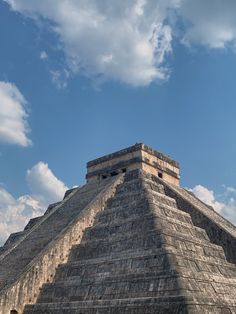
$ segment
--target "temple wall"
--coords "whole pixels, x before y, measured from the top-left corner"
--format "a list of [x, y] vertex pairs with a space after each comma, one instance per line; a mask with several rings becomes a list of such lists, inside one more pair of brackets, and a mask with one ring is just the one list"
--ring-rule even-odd
[[154, 175], [158, 176], [158, 171], [163, 179], [167, 181], [172, 184], [179, 185], [179, 166], [177, 162], [172, 160], [168, 157], [160, 153], [149, 148], [145, 145], [141, 144], [137, 144], [127, 149], [96, 159], [87, 163], [87, 178], [88, 182], [100, 180], [105, 176], [110, 176], [112, 172], [116, 171], [121, 172], [125, 169], [125, 171], [129, 171], [137, 169], [141, 169]]

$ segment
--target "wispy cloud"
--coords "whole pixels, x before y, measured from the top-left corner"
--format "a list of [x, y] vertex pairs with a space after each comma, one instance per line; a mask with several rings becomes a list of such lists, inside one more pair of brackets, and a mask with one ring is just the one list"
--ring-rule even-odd
[[69, 70], [64, 69], [62, 70], [52, 70], [50, 71], [51, 79], [54, 85], [59, 89], [63, 89], [67, 87], [67, 81], [70, 75], [68, 71]]
[[42, 50], [44, 51], [41, 51], [39, 56], [41, 60], [47, 60], [48, 59], [48, 55], [47, 55], [46, 51]]
[[5, 143], [16, 144], [22, 146], [27, 146], [31, 144], [31, 141], [28, 137], [29, 129], [28, 125], [27, 120], [28, 115], [25, 108], [26, 102], [24, 97], [19, 90], [14, 84], [8, 82], [4, 82], [0, 81], [0, 141]]
[[15, 198], [4, 186], [0, 186], [0, 244], [4, 242], [9, 235], [11, 233], [23, 230], [29, 219], [43, 214], [49, 204], [61, 200], [67, 188], [64, 183], [55, 176], [46, 163], [40, 162], [27, 171], [26, 178], [31, 192], [32, 193]]

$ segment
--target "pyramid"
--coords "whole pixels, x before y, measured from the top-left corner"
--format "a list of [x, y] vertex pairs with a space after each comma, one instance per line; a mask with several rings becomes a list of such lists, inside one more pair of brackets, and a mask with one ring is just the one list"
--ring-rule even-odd
[[205, 204], [179, 185], [179, 163], [141, 143], [87, 163], [87, 183], [80, 187], [67, 191], [62, 202], [50, 205], [43, 216], [31, 219], [23, 231], [11, 235], [0, 251], [0, 313], [37, 314], [106, 314], [110, 313], [151, 314], [217, 313], [224, 314], [236, 313], [236, 227], [222, 217], [211, 207]]

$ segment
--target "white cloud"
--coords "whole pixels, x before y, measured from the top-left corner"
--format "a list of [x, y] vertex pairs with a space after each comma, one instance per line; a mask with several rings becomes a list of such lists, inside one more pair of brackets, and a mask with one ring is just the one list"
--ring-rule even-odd
[[31, 196], [27, 195], [22, 196], [16, 199], [6, 190], [0, 186], [0, 243], [2, 243], [6, 240], [10, 233], [13, 233], [22, 230], [29, 220], [29, 219], [40, 215], [43, 213], [43, 209], [38, 201], [32, 198]]
[[53, 173], [46, 163], [42, 162], [37, 163], [37, 164], [27, 171], [27, 179], [28, 185], [34, 197], [42, 202], [42, 201], [47, 204], [51, 202], [54, 202], [63, 197], [65, 191], [67, 188], [64, 183], [57, 178]]
[[17, 87], [13, 84], [8, 82], [4, 82], [0, 81], [0, 141], [12, 144], [17, 144], [23, 146], [27, 146], [31, 144], [31, 142], [27, 135], [28, 135], [29, 130], [27, 122], [27, 118], [28, 116], [25, 107], [26, 101], [21, 93]]
[[221, 195], [217, 195], [212, 191], [201, 185], [197, 185], [192, 189], [188, 189], [191, 191], [201, 200], [207, 204], [211, 206], [218, 212], [227, 219], [236, 225], [236, 189], [232, 187], [223, 186], [223, 192]]
[[215, 210], [220, 211], [224, 205], [224, 204], [217, 201], [215, 197], [214, 192], [201, 185], [197, 185], [192, 189], [190, 189], [197, 197], [205, 203], [213, 207]]
[[46, 51], [41, 51], [40, 54], [40, 56], [39, 56], [41, 60], [45, 60], [48, 59], [48, 55], [47, 55]]
[[[5, 0], [12, 9], [36, 20], [41, 19], [57, 34], [60, 41], [59, 45], [64, 51], [67, 62], [64, 69], [69, 70], [71, 74], [80, 74], [102, 81], [109, 79], [120, 81], [135, 86], [145, 86], [155, 81], [167, 79], [169, 72], [166, 65], [167, 57], [172, 50], [172, 33], [176, 34], [177, 39], [188, 45], [197, 44], [212, 48], [223, 48], [227, 46], [235, 46], [236, 40], [236, 0], [128, 0], [124, 1], [116, 0], [88, 0], [43, 0], [39, 1], [21, 0]], [[184, 25], [183, 29], [178, 25]]]
[[6, 0], [10, 5], [13, 10], [20, 12], [35, 19], [42, 18], [52, 22], [51, 29], [58, 34], [65, 52], [67, 60], [67, 66], [72, 73], [80, 73], [91, 78], [113, 79], [130, 84], [134, 86], [141, 86], [148, 85], [151, 81], [166, 79], [168, 75], [168, 72], [164, 65], [165, 58], [171, 51], [171, 42], [172, 38], [171, 27], [165, 23], [168, 8], [175, 5], [176, 0], [154, 1], [140, 0], [132, 1], [134, 0], [121, 1], [115, 0], [111, 1], [105, 0], [101, 1], [95, 0], [88, 1], [80, 0], [76, 1], [72, 0], [45, 0], [39, 1], [17, 0]]
[[11, 233], [23, 230], [29, 219], [43, 214], [49, 204], [58, 201], [62, 199], [65, 191], [67, 188], [52, 172], [45, 163], [40, 162], [27, 171], [27, 179], [29, 187], [32, 193], [29, 195], [23, 195], [17, 198], [12, 195], [5, 188], [0, 186], [0, 243], [3, 243]]

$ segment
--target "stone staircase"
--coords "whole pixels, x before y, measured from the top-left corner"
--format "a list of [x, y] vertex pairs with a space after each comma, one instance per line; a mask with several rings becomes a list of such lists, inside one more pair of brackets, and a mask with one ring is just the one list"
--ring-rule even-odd
[[[180, 208], [177, 204], [175, 199], [167, 195], [165, 185], [143, 171], [137, 170], [126, 174], [124, 183], [119, 185], [114, 196], [108, 200], [104, 210], [97, 213], [94, 224], [86, 229], [79, 244], [73, 246], [67, 262], [58, 266], [53, 282], [44, 284], [35, 304], [28, 304], [24, 310], [24, 314], [94, 314], [127, 313], [131, 314], [208, 313], [227, 314], [236, 313], [236, 265], [227, 261], [222, 247], [211, 242], [205, 230], [193, 224], [190, 214]], [[77, 199], [68, 209], [73, 217], [74, 207], [78, 208]], [[47, 230], [54, 236], [58, 229], [54, 224], [52, 230]], [[67, 213], [62, 219], [62, 224], [66, 222]], [[84, 191], [87, 199], [90, 191]]]

